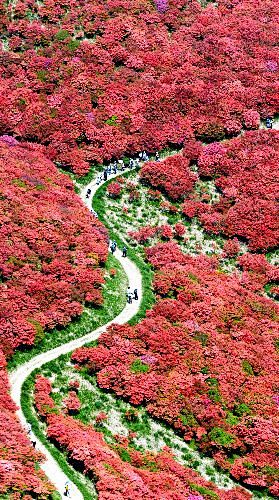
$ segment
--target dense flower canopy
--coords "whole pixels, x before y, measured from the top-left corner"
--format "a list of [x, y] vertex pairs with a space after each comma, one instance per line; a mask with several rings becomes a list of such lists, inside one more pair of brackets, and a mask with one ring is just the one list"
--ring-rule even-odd
[[90, 163], [145, 149], [149, 150], [160, 149], [168, 143], [181, 145], [193, 135], [205, 141], [216, 141], [239, 133], [243, 127], [249, 129], [258, 128], [260, 118], [278, 112], [278, 53], [276, 46], [279, 34], [278, 9], [274, 0], [242, 1], [221, 0], [217, 6], [210, 3], [204, 8], [197, 0], [174, 0], [153, 2], [146, 0], [64, 0], [58, 4], [52, 0], [39, 3], [34, 0], [22, 0], [8, 6], [1, 1], [0, 20], [3, 47], [0, 56], [0, 133], [11, 133], [21, 139], [36, 141], [44, 145], [48, 156], [80, 174], [87, 172]]
[[[219, 272], [217, 259], [202, 256], [194, 258], [183, 254], [177, 245], [171, 242], [147, 249], [147, 255], [155, 270], [154, 286], [158, 296], [158, 302], [145, 319], [135, 327], [115, 325], [99, 338], [99, 347], [78, 349], [71, 359], [81, 365], [85, 364], [93, 373], [97, 372], [97, 380], [101, 387], [114, 390], [118, 396], [126, 398], [135, 405], [144, 404], [152, 415], [169, 423], [182, 433], [186, 440], [196, 439], [203, 451], [211, 453], [217, 462], [235, 477], [251, 485], [269, 486], [272, 493], [276, 494], [277, 441], [279, 429], [277, 392], [279, 376], [278, 366], [278, 307], [269, 299], [262, 296], [259, 290], [264, 283], [274, 278], [275, 269], [263, 259], [241, 257], [239, 264], [244, 271], [239, 274], [227, 275]], [[137, 362], [137, 371], [133, 368]]]
[[[250, 494], [239, 487], [228, 491], [223, 491], [211, 483], [203, 479], [194, 471], [179, 464], [167, 449], [159, 453], [143, 452], [136, 450], [130, 446], [129, 439], [122, 436], [116, 439], [116, 444], [107, 444], [100, 432], [96, 431], [92, 425], [85, 425], [73, 418], [63, 414], [55, 405], [51, 392], [52, 388], [49, 380], [43, 377], [37, 377], [35, 389], [35, 403], [41, 417], [46, 420], [49, 438], [67, 452], [72, 461], [79, 463], [84, 474], [94, 475], [99, 500], [112, 500], [116, 498], [120, 500], [167, 500], [183, 500], [187, 498], [194, 500], [250, 500]], [[204, 496], [196, 497], [192, 494], [196, 491], [202, 491]]]
[[101, 286], [104, 280], [99, 265], [104, 262], [107, 256], [107, 233], [101, 223], [90, 215], [74, 192], [73, 185], [68, 177], [59, 173], [54, 165], [41, 154], [39, 147], [26, 146], [22, 147], [11, 143], [10, 139], [6, 137], [0, 139], [0, 234], [1, 238], [0, 259], [0, 279], [1, 283], [0, 298], [0, 335], [2, 348], [9, 357], [17, 347], [23, 345], [32, 345], [41, 339], [45, 329], [50, 329], [57, 325], [64, 325], [74, 317], [82, 312], [82, 304], [86, 302], [96, 304], [102, 303]]

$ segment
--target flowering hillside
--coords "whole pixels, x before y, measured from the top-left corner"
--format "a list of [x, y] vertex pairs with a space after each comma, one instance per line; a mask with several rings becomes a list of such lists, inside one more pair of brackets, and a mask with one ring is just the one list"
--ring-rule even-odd
[[1, 237], [0, 258], [0, 279], [1, 283], [0, 298], [0, 335], [2, 348], [7, 356], [11, 355], [18, 346], [30, 346], [40, 341], [46, 329], [51, 329], [57, 325], [65, 325], [75, 316], [81, 314], [84, 303], [98, 304], [102, 302], [101, 286], [104, 280], [99, 265], [105, 261], [107, 256], [107, 233], [101, 223], [90, 215], [74, 192], [72, 182], [64, 175], [59, 173], [53, 164], [42, 155], [39, 148], [17, 146], [15, 139], [4, 136], [0, 140], [0, 233]]
[[58, 4], [51, 0], [41, 1], [24, 0], [9, 4], [1, 1], [0, 20], [3, 47], [0, 53], [0, 133], [10, 133], [21, 139], [36, 141], [44, 145], [47, 156], [80, 174], [88, 172], [90, 162], [100, 161], [145, 149], [152, 151], [160, 149], [168, 143], [182, 145], [194, 135], [199, 139], [211, 142], [238, 134], [242, 128], [253, 129], [259, 127], [259, 118], [278, 112], [278, 55], [276, 44], [279, 35], [278, 8], [274, 0], [221, 0], [216, 7], [209, 2], [204, 8], [197, 0], [159, 0], [155, 2], [147, 0], [64, 0]]
[[185, 441], [195, 438], [201, 450], [211, 454], [223, 469], [229, 470], [232, 476], [250, 485], [268, 486], [273, 494], [278, 494], [278, 486], [276, 482], [278, 421], [278, 397], [276, 392], [278, 381], [278, 307], [270, 300], [255, 292], [258, 287], [254, 282], [263, 283], [274, 275], [274, 268], [270, 265], [243, 258], [239, 262], [248, 273], [242, 277], [235, 274], [230, 276], [222, 273], [217, 269], [218, 261], [204, 256], [194, 258], [184, 255], [175, 243], [166, 243], [147, 250], [147, 256], [155, 270], [154, 286], [158, 296], [158, 302], [145, 320], [134, 327], [116, 325], [100, 337], [98, 348], [79, 348], [73, 355], [72, 360], [88, 367], [92, 373], [97, 372], [97, 379], [100, 387], [114, 390], [118, 396], [126, 398], [135, 405], [144, 404], [152, 415], [167, 422], [183, 434]]
[[[46, 420], [48, 437], [66, 451], [72, 462], [78, 464], [83, 473], [95, 478], [99, 500], [105, 500], [117, 498], [124, 500], [155, 500], [159, 499], [194, 500], [249, 500], [250, 494], [240, 488], [236, 488], [230, 491], [222, 491], [212, 484], [204, 480], [195, 472], [178, 464], [167, 449], [158, 454], [141, 452], [134, 449], [130, 444], [130, 438], [116, 437], [114, 444], [107, 444], [102, 435], [91, 426], [87, 426], [58, 409], [53, 400], [51, 383], [45, 377], [38, 377], [35, 386], [35, 404], [40, 416]], [[199, 496], [197, 492], [202, 492], [203, 496]]]
[[[6, 373], [6, 359], [13, 365], [60, 344], [45, 356], [53, 361], [44, 366], [45, 355], [31, 362], [41, 372], [29, 380], [28, 394], [22, 394], [22, 406], [29, 418], [40, 419], [40, 432], [56, 446], [56, 459], [81, 491], [98, 492], [100, 500], [219, 500], [248, 500], [256, 489], [268, 498], [279, 497], [278, 451], [279, 422], [278, 319], [278, 271], [275, 267], [279, 237], [278, 184], [279, 131], [264, 128], [279, 128], [279, 7], [275, 0], [39, 0], [0, 0], [0, 420], [0, 499], [51, 499], [52, 488], [38, 467], [43, 457], [32, 448], [16, 417]], [[102, 326], [115, 317], [124, 322], [136, 312], [129, 324], [113, 324], [96, 342], [71, 352], [72, 340], [80, 337], [75, 346], [98, 336]], [[74, 177], [77, 189], [86, 183], [95, 197], [92, 213], [82, 203], [69, 176]], [[125, 246], [121, 264], [118, 251], [107, 261], [117, 264], [105, 274], [104, 268], [108, 255], [108, 231], [100, 220], [107, 223], [113, 243], [111, 251]], [[106, 169], [103, 178], [122, 173], [95, 193], [94, 174], [99, 187], [101, 169]], [[138, 289], [123, 313], [128, 284]], [[28, 365], [21, 370], [27, 378]], [[53, 475], [60, 468], [52, 464]], [[66, 457], [73, 468], [66, 468]]]
[[199, 219], [207, 230], [216, 234], [223, 233], [229, 236], [237, 236], [247, 241], [252, 251], [258, 250], [263, 251], [274, 248], [278, 245], [279, 237], [279, 210], [278, 206], [279, 188], [279, 131], [258, 131], [256, 132], [249, 132], [238, 138], [221, 143], [214, 143], [204, 147], [198, 159], [198, 172], [201, 177], [213, 178], [216, 186], [222, 194], [218, 202], [209, 205], [207, 200], [200, 200], [192, 196], [193, 200], [185, 203], [183, 212], [187, 216], [198, 215]]

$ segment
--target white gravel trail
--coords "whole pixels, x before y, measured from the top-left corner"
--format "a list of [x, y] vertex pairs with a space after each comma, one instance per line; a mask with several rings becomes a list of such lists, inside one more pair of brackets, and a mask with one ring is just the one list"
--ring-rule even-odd
[[[131, 290], [137, 288], [138, 292], [139, 300], [126, 305], [122, 312], [110, 322], [83, 336], [53, 349], [36, 356], [10, 373], [9, 377], [11, 389], [11, 396], [18, 407], [17, 415], [23, 427], [27, 428], [27, 421], [21, 408], [21, 397], [22, 387], [24, 382], [35, 368], [39, 368], [44, 364], [55, 359], [61, 355], [71, 352], [87, 343], [96, 339], [106, 330], [108, 326], [114, 323], [121, 324], [127, 323], [139, 310], [142, 297], [142, 279], [140, 271], [137, 267], [128, 257], [123, 258], [119, 249], [113, 254], [120, 262], [123, 267], [128, 279]], [[43, 453], [46, 458], [41, 467], [58, 492], [63, 496], [65, 484], [69, 480], [70, 486], [71, 499], [78, 500], [82, 500], [83, 496], [77, 487], [72, 483], [71, 478], [67, 477], [53, 457], [40, 440], [36, 436], [36, 449]], [[96, 180], [94, 180], [81, 191], [81, 198], [90, 211], [92, 205], [92, 199], [100, 185], [96, 185]], [[86, 198], [87, 188], [91, 189], [90, 197]], [[111, 175], [110, 178], [115, 177]]]

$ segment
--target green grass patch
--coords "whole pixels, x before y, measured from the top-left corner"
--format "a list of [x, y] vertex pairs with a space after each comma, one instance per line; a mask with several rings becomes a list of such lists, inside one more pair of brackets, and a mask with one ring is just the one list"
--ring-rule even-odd
[[[106, 209], [103, 200], [107, 193], [107, 187], [111, 180], [110, 180], [100, 186], [93, 199], [93, 207], [98, 214], [99, 218], [109, 230], [110, 239], [115, 240], [119, 248], [126, 246], [128, 250], [128, 257], [134, 262], [141, 272], [142, 278], [142, 283], [143, 295], [139, 311], [129, 322], [129, 324], [133, 325], [139, 322], [144, 317], [147, 310], [151, 309], [155, 302], [155, 298], [153, 292], [152, 280], [154, 274], [149, 264], [145, 262], [142, 252], [131, 247], [124, 243], [118, 234], [116, 228], [111, 226], [111, 222], [106, 217]], [[120, 175], [123, 177], [128, 177], [132, 173], [128, 171]]]

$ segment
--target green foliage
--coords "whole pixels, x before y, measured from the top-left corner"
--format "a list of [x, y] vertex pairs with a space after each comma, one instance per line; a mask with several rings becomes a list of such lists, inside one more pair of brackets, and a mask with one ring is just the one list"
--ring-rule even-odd
[[106, 124], [112, 126], [118, 126], [117, 119], [118, 121], [118, 119], [117, 115], [112, 115], [110, 118], [105, 121]]
[[235, 414], [240, 417], [241, 417], [245, 414], [251, 414], [251, 410], [248, 405], [247, 405], [244, 403], [240, 403], [234, 407], [234, 414]]
[[122, 461], [131, 463], [131, 457], [129, 453], [126, 449], [121, 447], [117, 447], [117, 451]]
[[133, 361], [130, 367], [131, 372], [136, 373], [144, 373], [148, 372], [149, 368], [149, 365], [144, 363], [139, 359], [137, 359]]
[[226, 421], [230, 426], [237, 425], [239, 421], [239, 418], [232, 413], [230, 412], [229, 411], [227, 416]]
[[210, 433], [209, 435], [212, 441], [218, 444], [219, 445], [226, 447], [230, 447], [231, 444], [235, 441], [235, 437], [231, 434], [218, 427], [214, 427]]
[[267, 465], [268, 466], [263, 467], [262, 471], [266, 474], [272, 477], [273, 479], [278, 480], [279, 480], [279, 468], [272, 467]]
[[210, 490], [207, 488], [191, 483], [190, 482], [190, 486], [192, 490], [201, 493], [202, 496], [208, 497], [213, 500], [219, 500], [219, 496], [214, 492]]
[[201, 342], [202, 346], [206, 347], [208, 340], [208, 334], [199, 332], [198, 332], [194, 335], [194, 339], [200, 342]]
[[204, 374], [208, 374], [209, 372], [209, 367], [205, 366], [206, 367], [201, 368], [201, 373]]
[[27, 186], [27, 185], [23, 180], [19, 179], [16, 179], [12, 180], [12, 182], [13, 184], [19, 186], [17, 187], [25, 188], [26, 190]]
[[67, 48], [72, 52], [74, 52], [78, 47], [79, 49], [80, 43], [80, 41], [72, 39], [72, 41], [71, 39], [67, 45]]
[[254, 372], [252, 367], [250, 363], [246, 360], [243, 360], [242, 363], [242, 368], [243, 370], [247, 375], [254, 376]]
[[43, 339], [45, 334], [44, 335], [44, 330], [40, 322], [32, 318], [29, 318], [28, 321], [35, 329], [36, 333], [34, 343], [36, 345], [40, 343]]
[[179, 417], [183, 424], [183, 425], [187, 426], [192, 427], [196, 426], [197, 422], [195, 418], [194, 414], [186, 409], [183, 409]]
[[55, 35], [55, 39], [61, 41], [62, 41], [69, 37], [70, 35], [70, 34], [67, 30], [63, 29], [59, 30]]
[[48, 73], [47, 72], [47, 71], [42, 69], [37, 71], [37, 76], [38, 80], [40, 80], [42, 82], [46, 82]]

